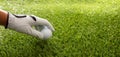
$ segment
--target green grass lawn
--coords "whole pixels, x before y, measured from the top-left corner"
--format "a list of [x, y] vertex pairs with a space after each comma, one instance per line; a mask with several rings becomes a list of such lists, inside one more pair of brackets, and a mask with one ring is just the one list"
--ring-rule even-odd
[[35, 15], [44, 18], [48, 20], [52, 23], [55, 28], [56, 31], [53, 33], [53, 37], [45, 41], [25, 34], [19, 33], [15, 31], [7, 29], [3, 29], [5, 28], [1, 26], [0, 29], [0, 57], [120, 57], [120, 1], [118, 0], [39, 0], [14, 0], [0, 0], [0, 9], [3, 9], [15, 14], [22, 14]]

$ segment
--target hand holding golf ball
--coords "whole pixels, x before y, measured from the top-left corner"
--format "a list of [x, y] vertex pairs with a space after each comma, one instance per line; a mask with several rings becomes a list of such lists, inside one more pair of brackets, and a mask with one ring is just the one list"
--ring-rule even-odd
[[[46, 39], [51, 37], [52, 36], [52, 32], [55, 31], [53, 26], [52, 25], [48, 20], [41, 18], [38, 17], [33, 15], [16, 15], [9, 13], [8, 18], [8, 25], [5, 27], [13, 30], [14, 30], [18, 32], [19, 32], [31, 35], [42, 39]], [[39, 29], [39, 28], [44, 28], [40, 30]], [[35, 28], [33, 28], [34, 25]]]

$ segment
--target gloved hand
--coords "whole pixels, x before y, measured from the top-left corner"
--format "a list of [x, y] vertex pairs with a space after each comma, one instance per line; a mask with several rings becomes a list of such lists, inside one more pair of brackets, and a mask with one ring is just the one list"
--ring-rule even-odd
[[50, 22], [45, 19], [37, 17], [38, 16], [30, 15], [32, 16], [28, 15], [16, 15], [9, 13], [8, 20], [8, 25], [5, 27], [13, 30], [14, 30], [18, 32], [25, 33], [33, 36], [38, 37], [42, 39], [44, 39], [44, 37], [43, 33], [42, 33], [39, 31], [33, 28], [35, 25], [35, 27], [40, 25], [48, 27], [48, 30], [49, 28], [52, 32], [55, 31], [53, 27]]

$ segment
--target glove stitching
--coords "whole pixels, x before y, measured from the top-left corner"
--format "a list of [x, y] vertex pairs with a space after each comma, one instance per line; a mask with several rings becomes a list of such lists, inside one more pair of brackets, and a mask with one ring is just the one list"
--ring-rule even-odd
[[35, 21], [37, 21], [35, 17], [33, 16], [29, 16]]
[[19, 16], [18, 14], [18, 16], [14, 14], [13, 15], [17, 18], [25, 18], [26, 16], [27, 15]]

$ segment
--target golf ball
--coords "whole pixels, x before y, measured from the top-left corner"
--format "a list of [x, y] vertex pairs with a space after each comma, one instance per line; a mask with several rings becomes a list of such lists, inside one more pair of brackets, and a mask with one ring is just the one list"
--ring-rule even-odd
[[41, 31], [41, 32], [43, 35], [45, 39], [50, 38], [52, 35], [52, 31], [46, 27], [44, 27]]
[[52, 32], [47, 26], [39, 25], [37, 26], [35, 26], [36, 30], [40, 31], [43, 35], [43, 39], [47, 39], [51, 37], [52, 36]]

